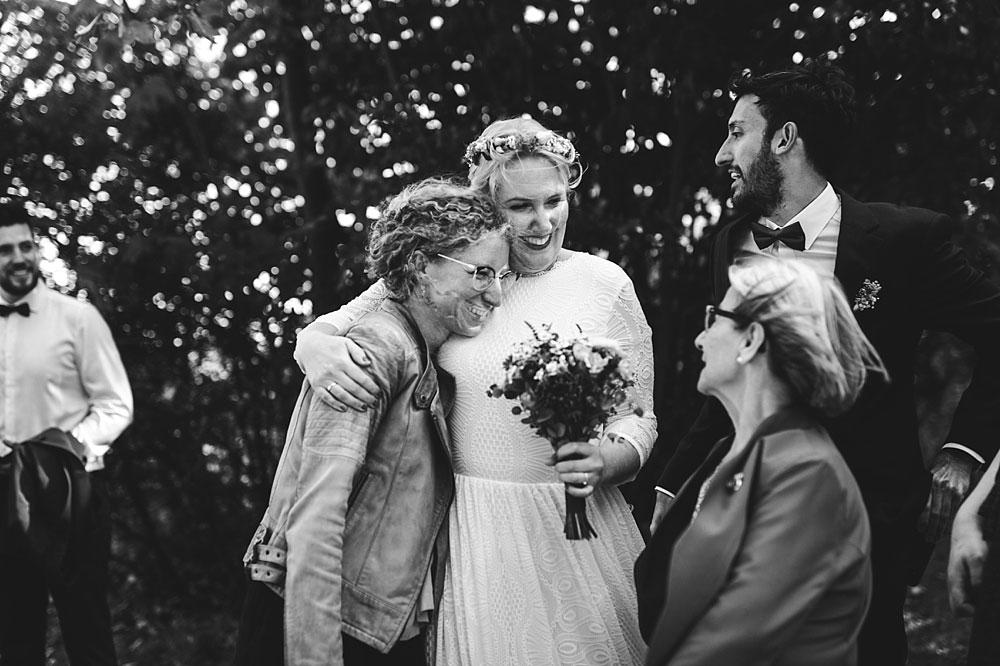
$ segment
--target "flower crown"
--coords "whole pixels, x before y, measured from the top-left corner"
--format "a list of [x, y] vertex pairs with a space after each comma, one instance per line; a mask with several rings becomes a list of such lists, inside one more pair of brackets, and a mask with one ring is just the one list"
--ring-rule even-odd
[[548, 130], [527, 134], [520, 133], [488, 138], [480, 138], [468, 145], [463, 161], [471, 167], [476, 166], [480, 159], [492, 160], [495, 156], [512, 153], [544, 151], [561, 157], [572, 163], [577, 159], [576, 149], [569, 140]]

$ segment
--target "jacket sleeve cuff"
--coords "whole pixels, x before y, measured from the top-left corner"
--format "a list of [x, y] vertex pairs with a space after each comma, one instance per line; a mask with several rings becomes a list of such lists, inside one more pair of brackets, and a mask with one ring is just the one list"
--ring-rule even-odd
[[974, 459], [981, 465], [985, 464], [985, 459], [980, 455], [971, 449], [958, 443], [950, 442], [943, 445], [942, 450], [961, 451]]

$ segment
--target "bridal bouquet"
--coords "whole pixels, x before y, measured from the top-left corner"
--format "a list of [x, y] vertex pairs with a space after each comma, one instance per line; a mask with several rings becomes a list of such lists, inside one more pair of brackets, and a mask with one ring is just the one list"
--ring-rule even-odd
[[[616, 342], [612, 340], [589, 338], [581, 333], [572, 339], [564, 340], [546, 324], [537, 328], [528, 323], [534, 338], [517, 344], [503, 364], [506, 373], [503, 381], [490, 387], [487, 395], [519, 401], [511, 410], [516, 415], [525, 414], [521, 421], [529, 425], [557, 449], [565, 443], [576, 441], [586, 442], [597, 436], [617, 407], [627, 400], [627, 388], [633, 385], [632, 373]], [[570, 540], [587, 539], [597, 536], [587, 519], [585, 499], [566, 495], [565, 535]]]

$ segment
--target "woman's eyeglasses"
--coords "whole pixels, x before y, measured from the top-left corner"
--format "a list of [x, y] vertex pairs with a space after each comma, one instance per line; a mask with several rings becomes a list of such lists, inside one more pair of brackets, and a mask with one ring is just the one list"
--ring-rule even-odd
[[479, 266], [458, 260], [443, 254], [437, 253], [437, 257], [442, 258], [463, 266], [469, 273], [473, 281], [473, 287], [476, 291], [483, 292], [489, 289], [495, 280], [499, 278], [503, 287], [507, 287], [518, 279], [518, 273], [508, 270], [498, 276], [493, 268], [489, 266]]
[[735, 312], [723, 309], [713, 305], [706, 305], [705, 312], [704, 327], [706, 331], [711, 328], [719, 316], [731, 319], [741, 326], [745, 326], [749, 323], [747, 319]]

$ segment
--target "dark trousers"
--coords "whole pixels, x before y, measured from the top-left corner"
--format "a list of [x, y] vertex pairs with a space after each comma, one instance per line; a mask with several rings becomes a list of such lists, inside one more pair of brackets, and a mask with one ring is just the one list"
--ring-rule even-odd
[[[283, 638], [284, 608], [283, 599], [262, 583], [250, 581], [241, 617], [234, 661], [234, 666], [284, 666]], [[419, 637], [398, 643], [386, 654], [345, 634], [343, 638], [343, 660], [345, 666], [422, 666], [426, 664], [423, 638]]]
[[[10, 548], [11, 552], [0, 553], [0, 569], [3, 573], [3, 581], [0, 585], [0, 666], [45, 666], [45, 655], [48, 601], [50, 593], [58, 614], [61, 633], [70, 664], [74, 666], [117, 666], [108, 599], [111, 523], [109, 504], [101, 472], [91, 474], [94, 518], [93, 527], [73, 549], [74, 573], [68, 580], [51, 580], [44, 568], [41, 558], [30, 554], [19, 548]], [[0, 506], [5, 506], [8, 497], [5, 482], [1, 484]]]
[[907, 531], [894, 526], [872, 522], [872, 545], [873, 594], [869, 610], [859, 636], [858, 655], [858, 666], [902, 666], [906, 664], [908, 652], [903, 615], [906, 593], [908, 572], [912, 570], [910, 563], [910, 550], [914, 541]]

